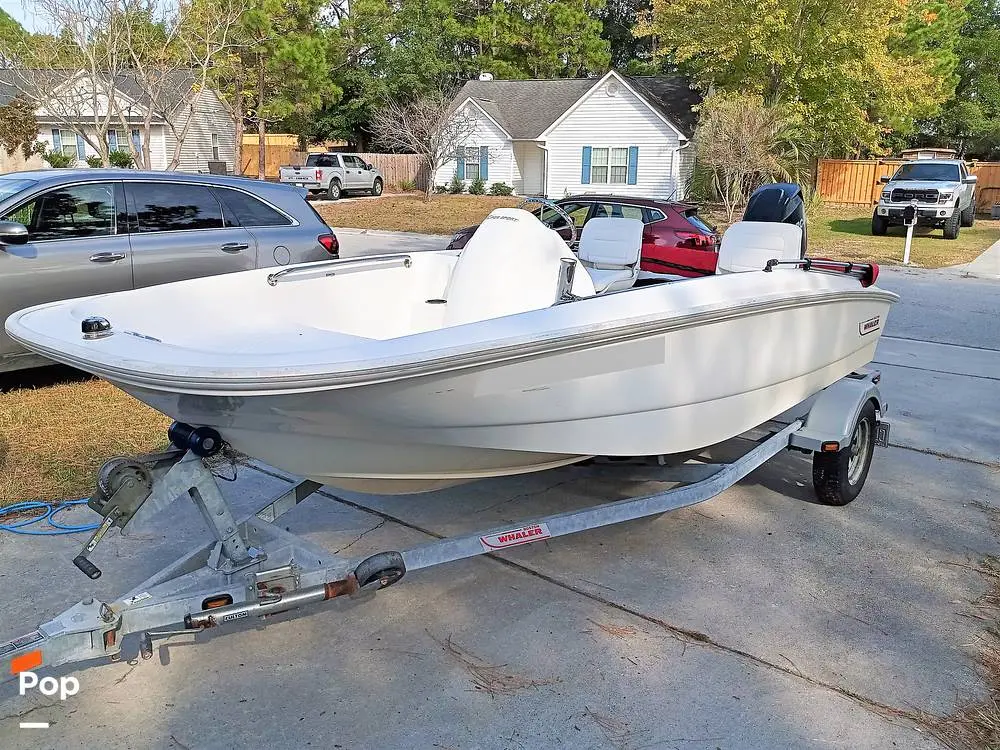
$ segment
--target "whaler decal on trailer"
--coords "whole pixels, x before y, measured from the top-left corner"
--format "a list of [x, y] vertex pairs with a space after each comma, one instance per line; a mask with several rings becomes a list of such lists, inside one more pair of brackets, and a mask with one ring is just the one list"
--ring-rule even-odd
[[862, 336], [875, 331], [879, 329], [880, 325], [880, 316], [876, 316], [860, 323], [859, 324], [859, 332]]
[[501, 532], [480, 537], [484, 549], [489, 550], [501, 549], [526, 544], [541, 539], [550, 538], [551, 534], [546, 524], [540, 523], [512, 529]]

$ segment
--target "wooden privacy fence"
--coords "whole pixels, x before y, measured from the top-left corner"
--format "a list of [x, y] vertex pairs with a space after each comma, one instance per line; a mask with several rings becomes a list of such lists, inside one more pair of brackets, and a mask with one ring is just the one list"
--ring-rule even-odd
[[[881, 176], [891, 176], [904, 161], [900, 160], [850, 160], [822, 159], [819, 163], [816, 181], [816, 189], [823, 201], [830, 204], [857, 206], [873, 206], [878, 200], [882, 189]], [[1000, 203], [1000, 162], [969, 162], [970, 173], [977, 175], [977, 206], [980, 213], [988, 213], [993, 203]]]
[[[425, 189], [428, 177], [427, 170], [419, 156], [411, 154], [357, 153], [363, 160], [374, 165], [384, 177], [386, 188], [399, 189], [405, 181], [414, 181], [419, 189]], [[265, 144], [265, 178], [276, 180], [280, 166], [304, 164], [308, 153], [297, 150], [296, 146], [277, 144]], [[242, 160], [243, 174], [249, 177], [258, 177], [258, 149], [256, 143], [250, 144], [245, 143], [242, 147]]]

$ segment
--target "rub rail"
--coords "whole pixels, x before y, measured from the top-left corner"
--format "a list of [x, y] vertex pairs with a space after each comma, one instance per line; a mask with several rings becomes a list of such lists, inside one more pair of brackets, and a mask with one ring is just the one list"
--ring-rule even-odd
[[278, 271], [267, 276], [267, 282], [269, 286], [276, 286], [280, 280], [303, 280], [358, 272], [383, 268], [403, 267], [408, 268], [412, 265], [412, 257], [408, 254], [392, 254], [353, 259], [321, 261]]

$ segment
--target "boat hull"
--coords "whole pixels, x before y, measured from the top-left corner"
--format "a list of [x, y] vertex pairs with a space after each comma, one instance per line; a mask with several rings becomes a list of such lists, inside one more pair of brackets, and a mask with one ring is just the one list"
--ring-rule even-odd
[[[508, 362], [419, 377], [304, 392], [231, 395], [172, 393], [124, 382], [115, 383], [140, 400], [182, 422], [215, 427], [238, 450], [287, 471], [345, 489], [385, 493], [418, 492], [482, 478], [535, 471], [571, 463], [592, 455], [622, 456], [685, 453], [726, 440], [768, 420], [871, 361], [890, 302], [877, 295], [858, 295], [835, 301], [795, 304], [744, 314], [739, 311], [711, 322], [600, 346], [537, 355]], [[878, 320], [879, 329], [864, 331], [865, 321]]]

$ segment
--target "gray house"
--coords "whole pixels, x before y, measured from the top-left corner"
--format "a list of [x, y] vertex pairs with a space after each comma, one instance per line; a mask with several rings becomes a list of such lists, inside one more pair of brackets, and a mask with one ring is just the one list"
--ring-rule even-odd
[[[60, 151], [81, 160], [98, 153], [91, 143], [103, 138], [112, 150], [130, 150], [141, 155], [148, 151], [151, 168], [157, 170], [171, 168], [190, 172], [206, 172], [209, 161], [224, 162], [230, 171], [235, 168], [236, 128], [232, 113], [216, 92], [210, 89], [200, 89], [193, 74], [182, 71], [167, 74], [159, 84], [155, 100], [146, 93], [146, 87], [133, 75], [125, 73], [94, 83], [87, 71], [50, 71], [2, 70], [0, 74], [0, 104], [6, 104], [19, 94], [37, 104], [38, 139], [51, 150]], [[148, 135], [144, 133], [146, 117], [152, 111]]]

